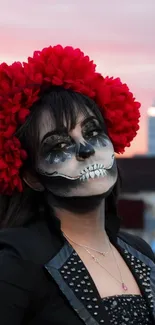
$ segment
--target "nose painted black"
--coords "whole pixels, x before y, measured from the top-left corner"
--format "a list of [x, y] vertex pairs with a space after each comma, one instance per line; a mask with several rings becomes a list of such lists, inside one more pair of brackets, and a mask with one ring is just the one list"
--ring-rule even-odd
[[82, 159], [84, 159], [88, 158], [96, 153], [95, 152], [95, 151], [92, 145], [86, 142], [85, 144], [80, 143], [79, 150], [77, 154], [78, 157]]

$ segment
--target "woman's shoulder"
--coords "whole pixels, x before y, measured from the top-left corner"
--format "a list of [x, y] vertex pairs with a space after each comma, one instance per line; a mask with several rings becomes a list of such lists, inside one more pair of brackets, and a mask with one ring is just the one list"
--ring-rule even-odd
[[23, 227], [15, 228], [11, 228], [0, 230], [0, 287], [2, 291], [2, 285], [5, 289], [6, 285], [11, 291], [13, 286], [29, 292], [30, 292], [34, 286], [35, 282], [39, 283], [42, 279], [44, 283], [44, 278], [43, 265], [47, 262], [49, 258], [51, 253], [49, 251], [50, 247], [49, 240], [48, 243], [44, 232], [39, 231], [38, 227]]
[[135, 249], [139, 251], [141, 253], [145, 255], [149, 258], [154, 262], [155, 262], [155, 257], [154, 253], [151, 248], [150, 246], [145, 240], [138, 236], [128, 233], [124, 231], [120, 231], [118, 234], [118, 238], [119, 238]]
[[[0, 291], [7, 301], [6, 292], [10, 300], [15, 295], [14, 299], [19, 298], [20, 294], [25, 292], [25, 295], [30, 292], [32, 292], [35, 283], [41, 281], [39, 280], [42, 276], [42, 270], [40, 265], [34, 262], [30, 257], [30, 246], [28, 240], [30, 232], [29, 229], [17, 229], [8, 229], [0, 231]], [[28, 248], [29, 252], [28, 254]]]
[[55, 246], [56, 240], [54, 236], [50, 232], [46, 223], [44, 222], [39, 222], [32, 224], [27, 227], [9, 228], [0, 230], [0, 253], [11, 254], [25, 261], [31, 261], [34, 263], [42, 265], [46, 263], [54, 254], [55, 250]]
[[[39, 245], [39, 240], [41, 240], [41, 236], [34, 230], [28, 228], [24, 228], [19, 228], [0, 230], [0, 323], [11, 324], [21, 324], [26, 311], [29, 310], [33, 300], [40, 303], [46, 294], [48, 286], [48, 281], [42, 265], [43, 257], [41, 250], [40, 252], [42, 241]], [[48, 256], [44, 256], [45, 259]]]
[[10, 252], [10, 254], [14, 254], [14, 255], [23, 259], [26, 257], [26, 251], [28, 251], [31, 246], [32, 234], [30, 229], [28, 228], [20, 227], [18, 228], [9, 228], [0, 230], [0, 250], [1, 254], [2, 252], [6, 254]]

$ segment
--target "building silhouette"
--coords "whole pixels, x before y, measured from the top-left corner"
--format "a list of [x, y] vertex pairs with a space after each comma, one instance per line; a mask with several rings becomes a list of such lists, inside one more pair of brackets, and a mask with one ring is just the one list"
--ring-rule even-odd
[[147, 113], [148, 115], [148, 155], [151, 156], [155, 156], [155, 100], [153, 104], [150, 108], [149, 108]]

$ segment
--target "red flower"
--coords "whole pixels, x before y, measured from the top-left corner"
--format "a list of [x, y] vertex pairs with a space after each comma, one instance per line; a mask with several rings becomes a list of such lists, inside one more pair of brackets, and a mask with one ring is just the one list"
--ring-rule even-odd
[[27, 62], [22, 63], [16, 62], [9, 66], [3, 62], [0, 66], [0, 193], [12, 194], [15, 189], [22, 192], [22, 182], [20, 176], [20, 169], [27, 156], [26, 152], [22, 149], [19, 141], [14, 135], [19, 126], [24, 123], [27, 117], [30, 113], [31, 106], [39, 99], [43, 90], [52, 85], [60, 86], [86, 95], [94, 100], [98, 105], [105, 120], [110, 138], [114, 146], [115, 151], [118, 153], [124, 152], [125, 147], [128, 147], [135, 136], [139, 127], [139, 119], [140, 115], [139, 111], [140, 105], [135, 99], [126, 84], [122, 83], [119, 78], [116, 79], [107, 77], [105, 78], [100, 74], [96, 72], [96, 65], [79, 49], [74, 49], [68, 46], [64, 48], [60, 45], [45, 48], [41, 51], [35, 51], [33, 57], [29, 57]]

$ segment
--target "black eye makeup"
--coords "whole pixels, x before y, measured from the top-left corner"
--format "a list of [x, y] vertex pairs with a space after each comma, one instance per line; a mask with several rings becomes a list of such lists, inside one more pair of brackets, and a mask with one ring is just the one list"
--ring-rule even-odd
[[75, 155], [75, 144], [69, 135], [63, 135], [53, 134], [44, 141], [41, 147], [41, 154], [45, 161], [49, 164], [57, 164], [63, 162], [68, 159], [71, 159], [73, 155], [74, 153]]
[[85, 125], [82, 130], [83, 137], [86, 139], [88, 139], [92, 137], [98, 136], [99, 134], [103, 133], [103, 129], [99, 123], [95, 120], [96, 119], [90, 121], [86, 124]]
[[71, 143], [71, 138], [67, 135], [62, 135], [54, 134], [50, 136], [51, 137], [46, 138], [46, 140], [42, 143], [41, 148], [42, 153], [47, 152], [50, 150], [59, 150], [63, 149], [63, 148]]

